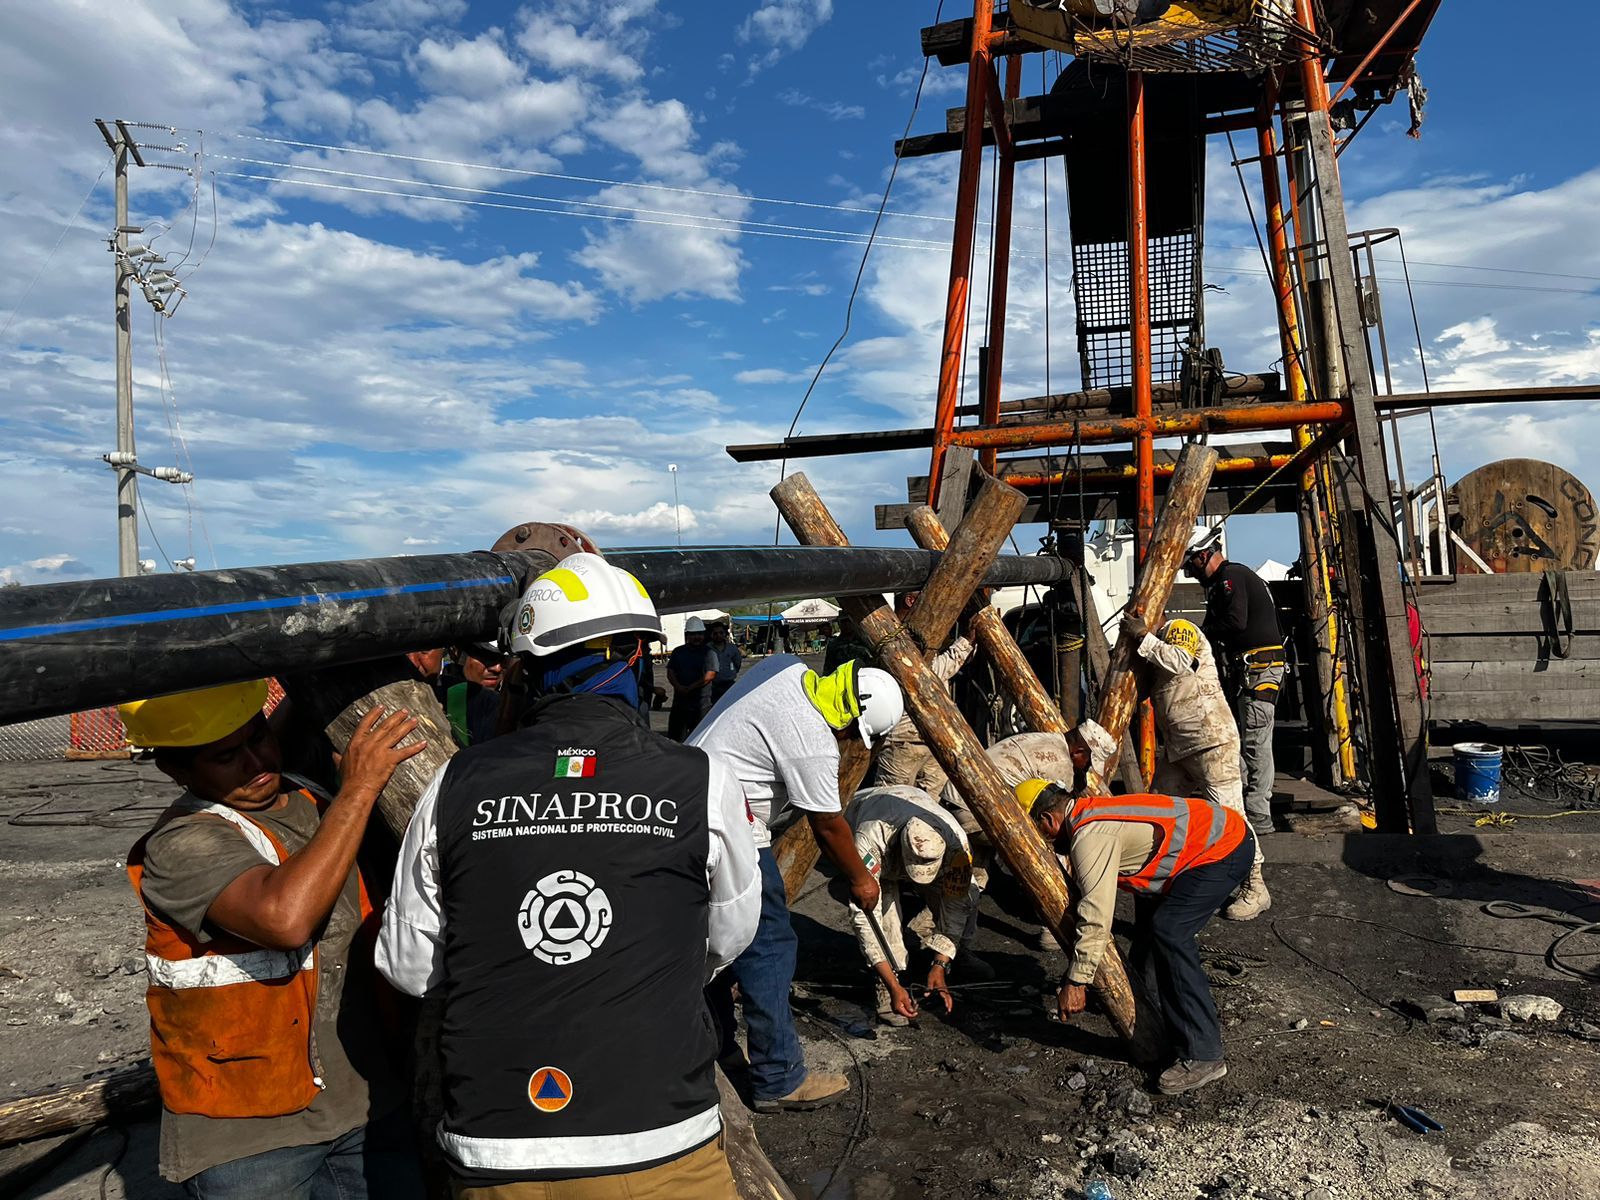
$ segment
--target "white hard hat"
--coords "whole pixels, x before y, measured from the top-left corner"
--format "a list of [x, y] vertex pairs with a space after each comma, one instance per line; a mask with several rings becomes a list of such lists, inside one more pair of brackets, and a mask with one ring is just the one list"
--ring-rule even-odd
[[535, 579], [523, 595], [516, 612], [511, 649], [541, 657], [587, 641], [630, 632], [662, 637], [662, 628], [649, 595], [637, 578], [627, 571], [614, 567], [597, 554], [581, 553], [571, 555]]
[[860, 668], [856, 673], [856, 689], [860, 704], [858, 727], [865, 745], [870, 748], [893, 728], [904, 714], [904, 700], [900, 687], [888, 673], [878, 668]]
[[702, 618], [695, 616], [690, 616], [685, 620], [684, 627], [685, 634], [692, 633], [704, 633], [706, 628]]

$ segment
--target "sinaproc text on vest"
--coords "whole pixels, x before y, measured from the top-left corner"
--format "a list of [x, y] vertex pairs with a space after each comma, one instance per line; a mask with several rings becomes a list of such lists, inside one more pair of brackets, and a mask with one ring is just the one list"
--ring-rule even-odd
[[640, 834], [669, 838], [675, 837], [678, 820], [678, 801], [668, 798], [654, 798], [638, 792], [627, 796], [614, 792], [570, 791], [486, 798], [477, 803], [472, 835], [474, 841], [493, 838], [591, 833], [610, 834]]

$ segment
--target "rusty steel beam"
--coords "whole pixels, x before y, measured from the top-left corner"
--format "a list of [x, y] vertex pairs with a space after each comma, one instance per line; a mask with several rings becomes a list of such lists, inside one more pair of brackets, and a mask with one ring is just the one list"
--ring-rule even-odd
[[[1137, 478], [1138, 466], [1132, 462], [1121, 466], [1086, 469], [1082, 472], [1066, 470], [1052, 474], [1028, 473], [1005, 473], [1003, 467], [999, 478], [1008, 485], [1020, 489], [1075, 486], [1080, 480], [1086, 484], [1113, 484], [1124, 483]], [[1215, 468], [1215, 474], [1264, 473], [1283, 469], [1294, 465], [1296, 456], [1288, 454], [1220, 458]], [[1170, 478], [1174, 473], [1176, 464], [1172, 462], [1156, 462], [1151, 466], [1154, 478]]]
[[[992, 74], [987, 43], [992, 17], [992, 0], [975, 0], [966, 95], [966, 126], [962, 140], [949, 277], [937, 387], [933, 447], [929, 473], [936, 489], [959, 397], [971, 287], [971, 263], [984, 139], [983, 116], [987, 97], [986, 78]], [[930, 500], [937, 505], [936, 494]]]
[[[1210, 432], [1253, 432], [1292, 428], [1296, 425], [1344, 420], [1349, 416], [1342, 402], [1317, 402], [1305, 405], [1274, 403], [1191, 410], [1155, 416], [1155, 437], [1182, 436]], [[924, 428], [801, 436], [778, 442], [728, 446], [727, 452], [735, 461], [746, 462], [924, 448], [933, 445], [933, 430]], [[1381, 412], [1480, 405], [1600, 401], [1600, 385], [1478, 389], [1428, 393], [1409, 393], [1373, 397], [1372, 403]], [[997, 447], [1016, 449], [1073, 442], [1074, 424], [1069, 420], [1027, 422], [999, 427], [977, 426], [956, 429], [952, 443], [982, 446], [992, 436]], [[1078, 422], [1085, 445], [1131, 442], [1136, 432], [1131, 418]]]

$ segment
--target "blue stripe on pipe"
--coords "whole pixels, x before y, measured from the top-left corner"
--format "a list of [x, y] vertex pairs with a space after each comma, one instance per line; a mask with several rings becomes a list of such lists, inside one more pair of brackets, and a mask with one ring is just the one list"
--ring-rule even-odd
[[0, 630], [0, 642], [165, 622], [307, 606], [326, 601], [340, 602], [388, 596], [407, 595], [516, 583], [511, 575], [481, 579], [446, 581], [328, 593], [318, 593], [162, 611], [133, 613], [46, 625], [26, 626]]

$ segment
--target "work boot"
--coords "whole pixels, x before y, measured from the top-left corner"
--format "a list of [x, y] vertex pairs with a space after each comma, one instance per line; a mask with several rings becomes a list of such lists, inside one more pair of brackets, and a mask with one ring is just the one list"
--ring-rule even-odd
[[1178, 1095], [1197, 1089], [1225, 1076], [1228, 1070], [1226, 1062], [1222, 1060], [1203, 1061], [1197, 1060], [1181, 1060], [1160, 1074], [1157, 1085], [1163, 1095]]
[[891, 997], [887, 986], [880, 981], [875, 983], [876, 1013], [879, 1023], [898, 1028], [908, 1026], [909, 1019], [898, 1013], [893, 1009]]
[[754, 1101], [754, 1110], [763, 1113], [774, 1113], [782, 1111], [810, 1111], [826, 1107], [836, 1102], [849, 1091], [849, 1082], [844, 1074], [812, 1070], [798, 1087], [785, 1096], [766, 1100], [758, 1099]]
[[1271, 908], [1272, 898], [1263, 877], [1262, 869], [1259, 864], [1252, 867], [1250, 873], [1223, 912], [1224, 918], [1234, 921], [1249, 921]]
[[1061, 952], [1062, 947], [1054, 932], [1049, 927], [1045, 926], [1040, 929], [1038, 937], [1038, 949], [1044, 952], [1055, 953]]

